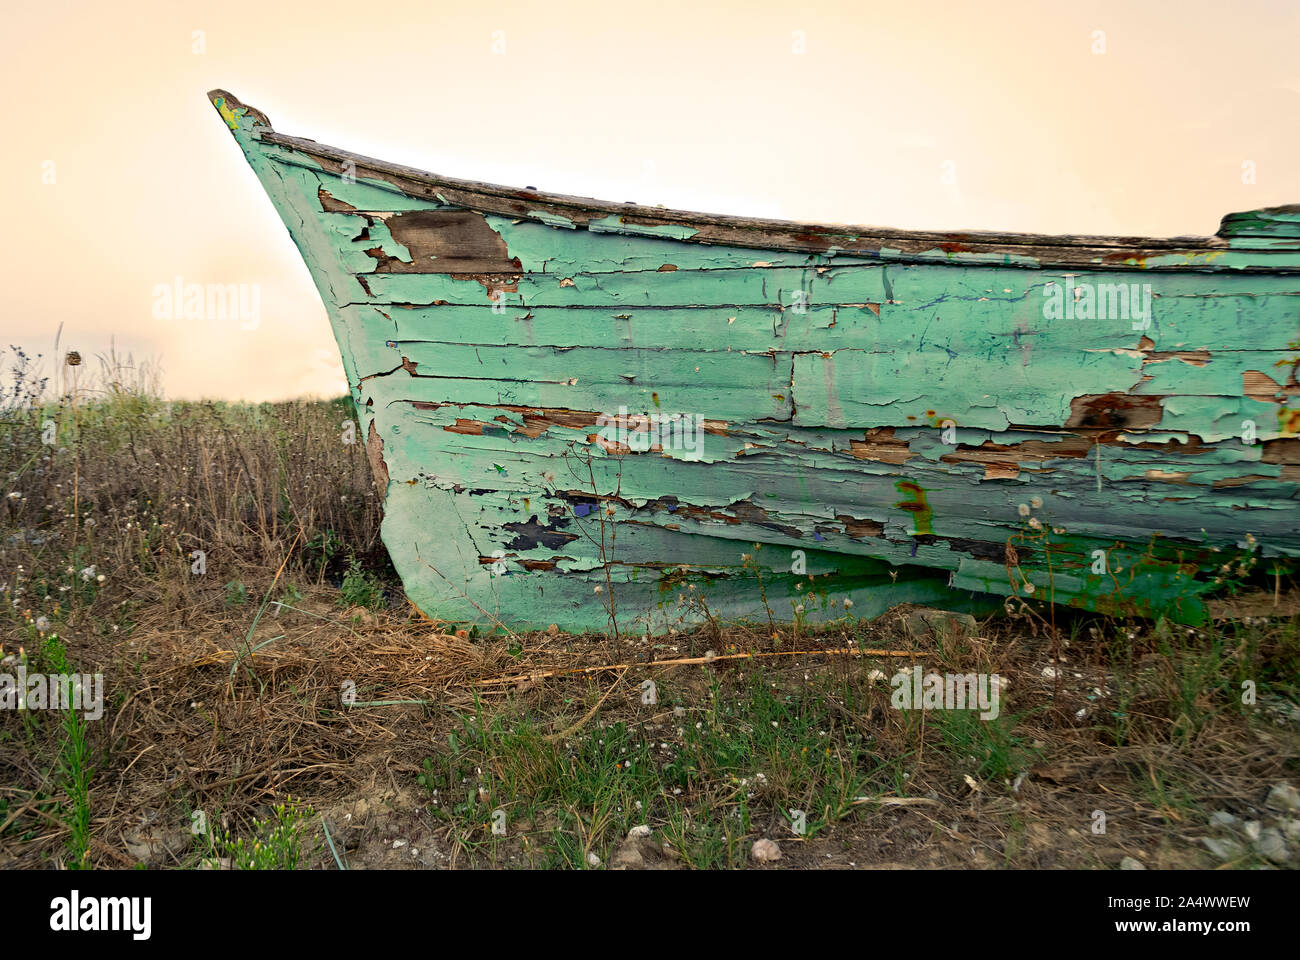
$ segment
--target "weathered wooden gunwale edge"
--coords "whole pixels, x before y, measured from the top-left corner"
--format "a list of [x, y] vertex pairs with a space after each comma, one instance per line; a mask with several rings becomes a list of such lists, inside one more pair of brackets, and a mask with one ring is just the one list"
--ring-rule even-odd
[[[468, 209], [573, 229], [613, 216], [625, 227], [680, 227], [691, 232], [672, 233], [673, 240], [704, 244], [719, 244], [788, 251], [825, 252], [878, 258], [895, 262], [933, 262], [937, 254], [951, 262], [989, 263], [1035, 269], [1103, 266], [1107, 269], [1224, 271], [1281, 273], [1300, 272], [1300, 238], [1285, 237], [1268, 247], [1235, 247], [1224, 234], [1225, 226], [1253, 216], [1274, 214], [1300, 220], [1300, 205], [1289, 205], [1224, 215], [1219, 235], [1164, 238], [1041, 234], [982, 231], [918, 231], [866, 226], [791, 221], [689, 211], [600, 200], [448, 177], [275, 131], [265, 113], [219, 88], [207, 93], [214, 104], [220, 99], [254, 118], [258, 139], [302, 152], [316, 160], [352, 165], [357, 176], [385, 180], [410, 197], [439, 200]], [[1252, 262], [1219, 262], [1228, 253], [1249, 253]]]

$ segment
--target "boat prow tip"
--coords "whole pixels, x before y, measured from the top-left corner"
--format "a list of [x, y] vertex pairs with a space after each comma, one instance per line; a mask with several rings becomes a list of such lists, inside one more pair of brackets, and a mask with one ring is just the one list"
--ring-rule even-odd
[[268, 117], [259, 109], [244, 103], [224, 89], [216, 88], [207, 92], [207, 97], [220, 114], [232, 131], [242, 128], [246, 129], [256, 126], [273, 129]]

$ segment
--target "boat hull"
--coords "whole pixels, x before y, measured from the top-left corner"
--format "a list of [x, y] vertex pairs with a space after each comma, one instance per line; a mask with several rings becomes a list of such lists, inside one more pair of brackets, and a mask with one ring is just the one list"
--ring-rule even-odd
[[276, 134], [260, 113], [217, 90], [212, 96], [301, 251], [329, 313], [386, 505], [382, 536], [411, 600], [428, 616], [530, 628], [658, 633], [714, 618], [809, 622], [874, 615], [903, 600], [974, 610], [1041, 600], [1105, 612], [1204, 621], [1209, 600], [1264, 563], [1288, 570], [1300, 553], [1300, 390], [1294, 379], [1300, 321], [1300, 215], [1263, 210], [1204, 242], [868, 233], [607, 205], [435, 177]]

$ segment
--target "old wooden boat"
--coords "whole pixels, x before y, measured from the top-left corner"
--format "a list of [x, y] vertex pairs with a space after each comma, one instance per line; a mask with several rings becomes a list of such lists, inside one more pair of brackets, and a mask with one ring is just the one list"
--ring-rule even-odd
[[329, 312], [385, 506], [382, 535], [411, 600], [430, 617], [527, 627], [661, 632], [705, 619], [817, 620], [876, 614], [903, 600], [969, 609], [1019, 598], [1196, 623], [1207, 617], [1207, 600], [1260, 573], [1288, 578], [1300, 553], [1300, 311], [1300, 205], [1227, 215], [1215, 237], [1154, 239], [917, 232], [743, 219], [592, 200], [442, 177], [275, 132], [264, 114], [220, 90], [209, 94], [299, 248]]

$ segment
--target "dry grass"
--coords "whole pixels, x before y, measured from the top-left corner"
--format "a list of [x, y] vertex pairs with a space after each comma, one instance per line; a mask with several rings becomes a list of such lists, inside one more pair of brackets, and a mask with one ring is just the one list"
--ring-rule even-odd
[[[791, 865], [1099, 866], [1133, 854], [1155, 865], [1203, 865], [1196, 839], [1214, 808], [1251, 815], [1270, 785], [1300, 771], [1300, 628], [1292, 615], [1229, 621], [1203, 631], [1060, 616], [1062, 635], [1052, 640], [1014, 621], [989, 622], [973, 635], [914, 637], [894, 618], [842, 622], [811, 636], [727, 624], [658, 640], [551, 634], [489, 639], [421, 618], [404, 604], [377, 538], [379, 513], [362, 444], [344, 442], [347, 402], [239, 405], [164, 403], [153, 397], [150, 373], [108, 357], [98, 378], [63, 368], [48, 401], [12, 392], [0, 399], [0, 577], [6, 655], [22, 648], [37, 661], [55, 635], [75, 670], [106, 674], [107, 709], [88, 734], [92, 757], [90, 841], [84, 857], [69, 854], [73, 838], [58, 761], [65, 734], [55, 718], [7, 711], [0, 718], [0, 865], [195, 866], [213, 843], [186, 830], [193, 810], [242, 835], [287, 797], [324, 814], [342, 856], [356, 865], [583, 865], [590, 852], [607, 859], [628, 823], [644, 817], [693, 866], [741, 865], [747, 838], [781, 836]], [[927, 669], [997, 673], [1011, 682], [998, 724], [890, 708], [889, 688], [870, 671], [890, 673], [907, 658], [815, 652], [846, 648], [911, 652]], [[613, 736], [656, 762], [625, 780], [610, 780], [597, 748]], [[477, 788], [512, 815], [510, 836], [494, 839], [483, 808], [446, 803], [448, 789]], [[386, 589], [387, 605], [370, 609], [342, 604], [340, 587], [353, 557], [371, 587]], [[784, 812], [798, 805], [826, 814], [813, 836], [791, 836]], [[1090, 834], [1089, 816], [1100, 807], [1113, 825], [1105, 837]], [[659, 684], [658, 704], [643, 704], [638, 687], [647, 678]], [[1258, 705], [1241, 704], [1241, 682], [1257, 684]], [[327, 851], [311, 863], [333, 866]]]
[[[240, 582], [250, 591], [266, 584], [298, 539], [290, 580], [316, 582], [339, 578], [351, 554], [377, 570], [386, 562], [378, 537], [379, 507], [362, 444], [357, 440], [349, 402], [292, 402], [249, 406], [218, 403], [164, 403], [128, 381], [120, 364], [115, 376], [79, 386], [56, 400], [11, 411], [5, 419], [5, 442], [0, 449], [5, 536], [0, 543], [0, 569], [10, 573], [8, 605], [49, 617], [58, 606], [58, 619], [74, 629], [121, 625], [123, 605], [183, 619], [211, 605], [219, 596], [210, 583]], [[194, 572], [198, 551], [203, 554], [203, 574]], [[80, 576], [93, 565], [94, 578]]]

